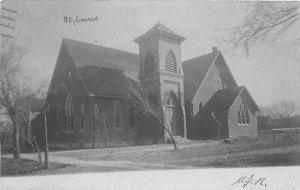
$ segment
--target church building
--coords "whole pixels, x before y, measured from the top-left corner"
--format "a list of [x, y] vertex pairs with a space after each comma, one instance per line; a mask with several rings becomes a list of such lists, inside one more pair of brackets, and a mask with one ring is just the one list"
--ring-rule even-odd
[[[210, 53], [185, 61], [181, 60], [181, 43], [186, 39], [159, 23], [144, 34], [133, 40], [139, 47], [139, 53], [135, 54], [124, 51], [69, 39], [63, 39], [61, 45], [49, 88], [47, 99], [50, 107], [47, 117], [49, 143], [56, 144], [92, 145], [94, 147], [105, 147], [109, 141], [110, 146], [121, 146], [150, 143], [165, 143], [170, 141], [170, 137], [157, 119], [138, 109], [126, 99], [125, 89], [143, 93], [163, 123], [178, 141], [189, 139], [213, 139], [220, 138], [224, 139], [242, 136], [257, 136], [257, 123], [256, 112], [260, 110], [245, 86], [238, 86], [226, 63], [222, 54], [215, 46]], [[34, 120], [36, 137], [42, 132], [43, 117], [41, 116]]]

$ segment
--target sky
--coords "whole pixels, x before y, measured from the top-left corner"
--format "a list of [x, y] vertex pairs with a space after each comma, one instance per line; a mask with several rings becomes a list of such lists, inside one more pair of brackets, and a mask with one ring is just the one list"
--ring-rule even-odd
[[[36, 81], [45, 80], [50, 81], [57, 57], [62, 38], [68, 38], [118, 49], [138, 54], [138, 45], [133, 42], [135, 38], [143, 34], [159, 21], [176, 33], [187, 38], [182, 44], [182, 61], [211, 52], [213, 46], [218, 46], [239, 86], [244, 84], [259, 106], [270, 105], [283, 100], [295, 101], [300, 106], [300, 47], [290, 46], [290, 42], [298, 35], [300, 30], [290, 29], [285, 35], [274, 42], [260, 43], [254, 46], [248, 58], [236, 51], [228, 48], [216, 42], [223, 34], [220, 29], [229, 28], [238, 24], [243, 21], [247, 10], [246, 2], [170, 1], [161, 2], [157, 1], [84, 1], [27, 1], [5, 2], [7, 7], [18, 10], [17, 23], [18, 38], [28, 45], [28, 52], [22, 61], [25, 71]], [[64, 22], [64, 17], [71, 17], [76, 20], [76, 16], [81, 18], [98, 17], [98, 21], [72, 24]]]

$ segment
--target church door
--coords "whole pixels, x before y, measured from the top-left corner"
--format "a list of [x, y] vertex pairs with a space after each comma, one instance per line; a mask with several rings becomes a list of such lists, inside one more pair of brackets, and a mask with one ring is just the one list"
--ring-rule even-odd
[[170, 94], [170, 95], [167, 100], [166, 105], [166, 118], [168, 126], [168, 128], [172, 135], [180, 135], [180, 130], [178, 129], [179, 125], [178, 120], [178, 112], [176, 104], [176, 96], [174, 94]]

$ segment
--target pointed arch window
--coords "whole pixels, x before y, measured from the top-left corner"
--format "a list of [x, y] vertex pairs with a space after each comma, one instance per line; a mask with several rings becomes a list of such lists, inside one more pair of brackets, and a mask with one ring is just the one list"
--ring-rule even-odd
[[248, 125], [250, 124], [249, 113], [247, 108], [245, 104], [241, 104], [238, 111], [238, 124], [241, 125]]
[[172, 92], [171, 92], [168, 97], [166, 101], [166, 106], [169, 107], [175, 107], [176, 95]]
[[72, 96], [70, 92], [67, 94], [65, 106], [66, 116], [66, 125], [65, 130], [73, 130], [73, 111]]
[[165, 69], [166, 71], [176, 73], [177, 68], [176, 59], [174, 53], [170, 50], [167, 54], [165, 60]]
[[154, 57], [152, 53], [150, 52], [148, 52], [145, 57], [144, 62], [144, 74], [149, 74], [155, 72], [156, 68], [156, 65]]
[[119, 100], [115, 100], [114, 105], [114, 127], [117, 128], [121, 128], [121, 105]]

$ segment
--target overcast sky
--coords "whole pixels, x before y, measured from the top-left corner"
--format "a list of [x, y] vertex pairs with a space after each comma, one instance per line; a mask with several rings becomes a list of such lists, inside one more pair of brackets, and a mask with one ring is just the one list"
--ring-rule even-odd
[[[37, 80], [50, 80], [56, 61], [61, 41], [64, 37], [97, 44], [130, 52], [138, 53], [138, 45], [131, 41], [148, 30], [159, 21], [176, 33], [187, 38], [182, 44], [182, 59], [185, 60], [211, 52], [212, 46], [219, 46], [216, 41], [221, 35], [218, 29], [227, 28], [235, 25], [243, 20], [246, 10], [246, 3], [242, 2], [170, 2], [158, 2], [154, 1], [148, 2], [117, 2], [67, 1], [63, 2], [53, 1], [22, 1], [6, 6], [18, 10], [17, 26], [20, 31], [22, 40], [29, 44], [29, 51], [23, 61], [24, 68]], [[238, 84], [246, 86], [258, 105], [268, 105], [284, 99], [296, 101], [300, 105], [300, 70], [299, 47], [290, 47], [289, 43], [295, 36], [299, 35], [299, 30], [291, 29], [286, 35], [275, 42], [256, 45], [248, 58], [237, 53], [237, 51], [220, 48]], [[85, 18], [90, 17], [98, 17], [99, 21], [94, 22], [70, 24], [64, 23], [64, 16]]]

